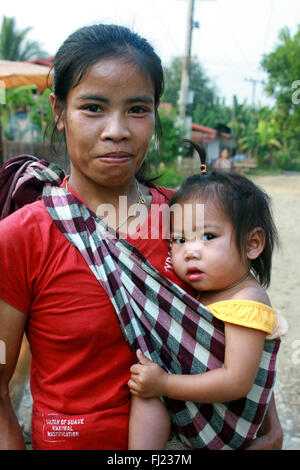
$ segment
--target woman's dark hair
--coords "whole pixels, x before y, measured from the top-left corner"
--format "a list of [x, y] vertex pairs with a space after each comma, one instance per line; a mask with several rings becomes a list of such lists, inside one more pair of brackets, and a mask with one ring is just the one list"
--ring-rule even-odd
[[[275, 246], [279, 244], [278, 232], [274, 223], [271, 211], [271, 201], [268, 195], [248, 178], [238, 173], [213, 169], [212, 171], [202, 173], [190, 176], [186, 179], [170, 201], [169, 205], [186, 202], [192, 199], [204, 201], [217, 201], [229, 216], [235, 232], [237, 245], [241, 255], [245, 253], [246, 246], [250, 232], [256, 227], [260, 227], [263, 231], [265, 235], [265, 246], [259, 257], [251, 261], [251, 269], [258, 279], [262, 286], [269, 287], [271, 276], [272, 254]], [[196, 150], [199, 154], [201, 160], [201, 164], [205, 166], [206, 158], [204, 149], [200, 146], [192, 142], [188, 141]]]
[[[127, 59], [139, 67], [141, 73], [150, 78], [154, 87], [155, 115], [155, 136], [158, 143], [161, 137], [161, 124], [157, 110], [160, 102], [160, 98], [163, 92], [164, 82], [163, 71], [160, 59], [148, 41], [124, 26], [114, 25], [96, 24], [89, 26], [83, 27], [72, 33], [64, 42], [59, 49], [54, 59], [53, 72], [53, 91], [61, 104], [65, 106], [69, 90], [79, 84], [79, 83], [89, 68], [98, 61], [104, 58], [110, 58], [114, 57]], [[51, 141], [54, 142], [56, 131], [56, 123], [54, 124]]]

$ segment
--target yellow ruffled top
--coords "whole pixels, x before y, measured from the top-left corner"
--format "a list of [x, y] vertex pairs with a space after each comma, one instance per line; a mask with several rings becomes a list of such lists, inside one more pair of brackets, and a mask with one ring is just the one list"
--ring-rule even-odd
[[231, 299], [232, 300], [221, 301], [205, 306], [215, 317], [225, 322], [236, 324], [242, 326], [261, 330], [269, 334], [273, 332], [277, 324], [277, 313], [275, 309], [260, 302], [247, 300]]

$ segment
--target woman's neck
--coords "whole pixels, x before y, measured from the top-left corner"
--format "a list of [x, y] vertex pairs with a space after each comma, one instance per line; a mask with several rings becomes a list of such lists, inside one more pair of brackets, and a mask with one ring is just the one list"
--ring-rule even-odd
[[121, 186], [112, 186], [114, 185], [104, 186], [98, 184], [91, 180], [79, 178], [71, 173], [69, 178], [68, 183], [83, 200], [88, 207], [95, 212], [98, 206], [102, 204], [112, 204], [114, 207], [118, 207], [120, 196], [125, 196], [133, 200], [137, 195], [134, 179], [127, 182]]
[[143, 222], [147, 216], [151, 203], [151, 193], [149, 188], [138, 183], [135, 178], [119, 186], [102, 186], [90, 180], [84, 180], [82, 177], [77, 179], [72, 172], [66, 185], [71, 186], [74, 190], [82, 199], [88, 208], [95, 213], [111, 227], [118, 230], [127, 232], [127, 225], [125, 222], [130, 222], [135, 219], [136, 210], [142, 206], [144, 210], [144, 215], [143, 220], [139, 216], [139, 221]]

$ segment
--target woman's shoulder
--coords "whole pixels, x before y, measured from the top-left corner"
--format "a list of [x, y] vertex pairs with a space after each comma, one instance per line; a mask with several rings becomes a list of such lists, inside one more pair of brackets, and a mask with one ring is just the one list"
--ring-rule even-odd
[[0, 221], [0, 232], [8, 234], [8, 232], [19, 233], [24, 234], [28, 230], [29, 230], [33, 227], [50, 224], [51, 220], [45, 207], [42, 201], [40, 200], [33, 203], [25, 205], [8, 216]]

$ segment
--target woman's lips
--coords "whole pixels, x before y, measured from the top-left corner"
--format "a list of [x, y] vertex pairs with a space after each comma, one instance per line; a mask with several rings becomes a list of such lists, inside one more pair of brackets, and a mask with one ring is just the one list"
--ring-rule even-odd
[[203, 276], [204, 273], [197, 268], [195, 267], [192, 267], [188, 268], [186, 273], [188, 281], [196, 281], [200, 280]]
[[99, 156], [98, 159], [102, 162], [103, 162], [111, 164], [116, 164], [125, 163], [129, 161], [132, 157], [132, 155], [128, 153], [124, 152], [112, 152]]

